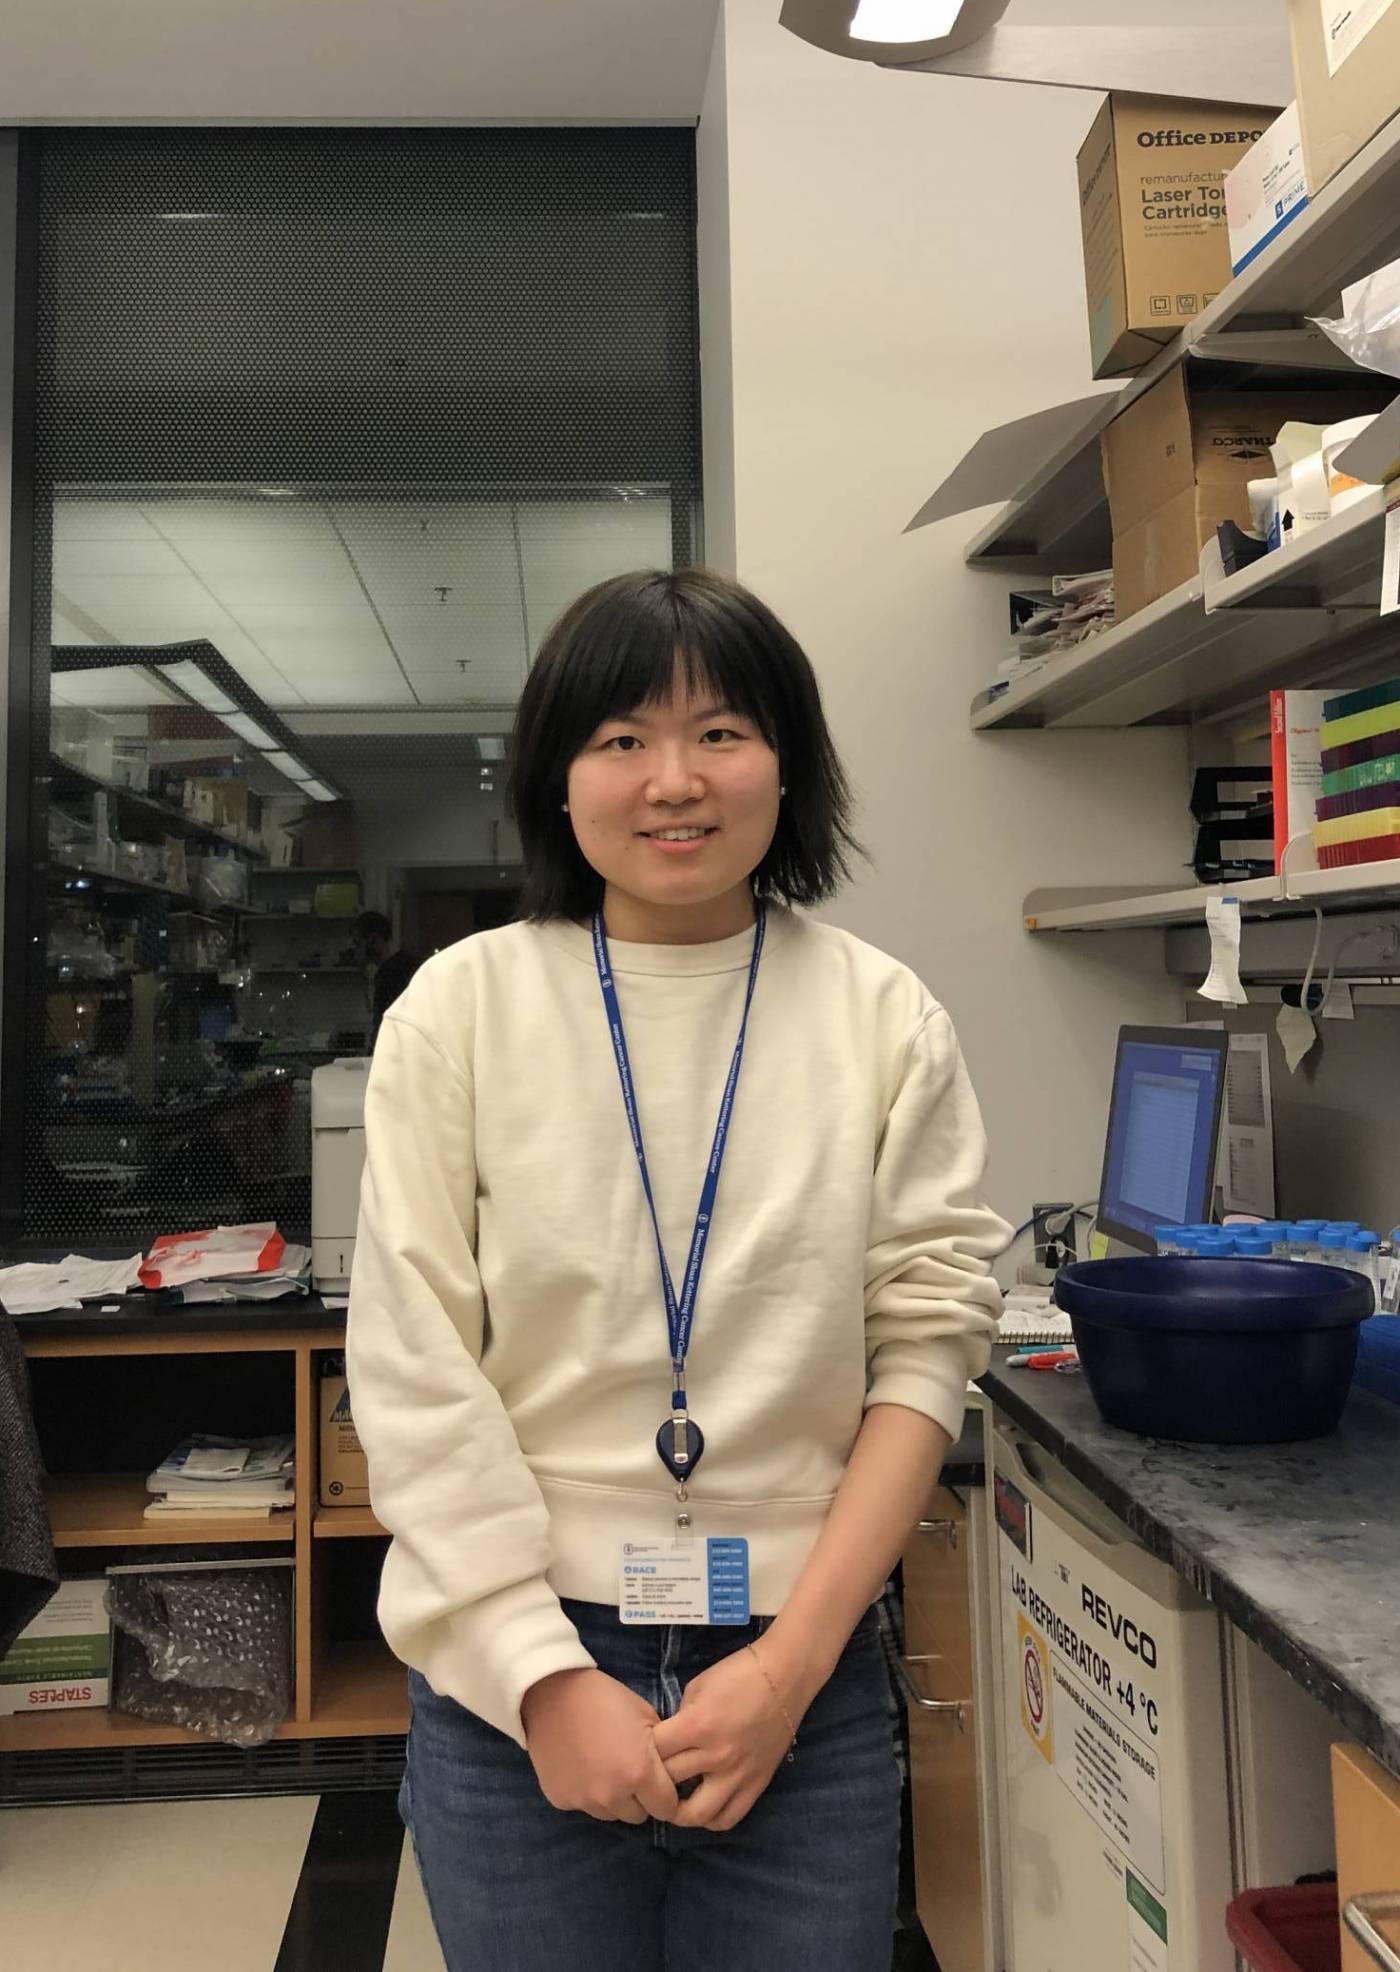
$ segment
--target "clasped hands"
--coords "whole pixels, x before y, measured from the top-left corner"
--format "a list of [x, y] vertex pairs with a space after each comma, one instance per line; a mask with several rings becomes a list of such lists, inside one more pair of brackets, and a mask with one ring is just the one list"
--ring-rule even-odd
[[[750, 1812], [788, 1752], [792, 1736], [784, 1710], [796, 1721], [806, 1706], [776, 1664], [760, 1663], [755, 1652], [743, 1647], [691, 1680], [675, 1717], [663, 1720], [646, 1700], [599, 1669], [565, 1671], [544, 1679], [528, 1690], [522, 1710], [530, 1756], [545, 1797], [555, 1808], [582, 1811], [597, 1819], [641, 1823], [651, 1816], [680, 1828], [730, 1831]], [[683, 1800], [677, 1790], [696, 1780], [700, 1784]]]

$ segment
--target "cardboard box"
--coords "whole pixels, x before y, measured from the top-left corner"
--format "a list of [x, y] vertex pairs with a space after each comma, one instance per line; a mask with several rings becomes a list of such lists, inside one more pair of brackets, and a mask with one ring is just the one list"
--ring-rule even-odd
[[1193, 390], [1186, 365], [1178, 365], [1109, 425], [1102, 436], [1103, 469], [1113, 525], [1117, 620], [1124, 621], [1197, 574], [1201, 549], [1225, 519], [1249, 528], [1248, 481], [1273, 476], [1270, 448], [1281, 427], [1291, 420], [1334, 422], [1380, 408], [1388, 392], [1383, 382], [1335, 391], [1228, 393]]
[[1289, 20], [1304, 159], [1313, 198], [1400, 110], [1400, 0], [1289, 0]]
[[1297, 102], [1291, 104], [1226, 176], [1224, 189], [1232, 271], [1239, 274], [1307, 208], [1309, 195]]
[[356, 826], [350, 803], [332, 805], [318, 804], [287, 826], [296, 833], [300, 849], [299, 862], [300, 867], [354, 870], [358, 861], [358, 846]]
[[104, 1601], [105, 1579], [85, 1578], [63, 1582], [43, 1610], [20, 1634], [5, 1657], [0, 1658], [0, 1715], [60, 1709], [106, 1707], [110, 1695], [111, 1625]]
[[325, 1358], [320, 1388], [320, 1501], [323, 1506], [365, 1506], [370, 1504], [366, 1457], [355, 1430], [346, 1379], [338, 1357]]
[[1278, 110], [1116, 94], [1109, 97], [1078, 156], [1078, 171], [1093, 372], [1098, 378], [1126, 375], [1140, 368], [1213, 300], [1231, 277], [1223, 179], [1277, 118]]

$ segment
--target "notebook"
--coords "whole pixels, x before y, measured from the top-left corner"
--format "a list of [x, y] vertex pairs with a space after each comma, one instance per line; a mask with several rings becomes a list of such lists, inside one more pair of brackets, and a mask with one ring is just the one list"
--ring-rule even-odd
[[1072, 1324], [1068, 1315], [1055, 1307], [1047, 1297], [1034, 1297], [1014, 1292], [1008, 1295], [997, 1338], [999, 1344], [1019, 1347], [1073, 1340]]

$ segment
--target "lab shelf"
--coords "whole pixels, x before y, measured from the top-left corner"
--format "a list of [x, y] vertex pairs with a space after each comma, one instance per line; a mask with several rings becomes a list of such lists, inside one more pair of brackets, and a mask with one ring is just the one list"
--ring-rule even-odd
[[79, 878], [94, 887], [165, 898], [194, 915], [210, 917], [242, 917], [250, 915], [245, 906], [234, 903], [210, 902], [198, 898], [192, 893], [109, 871], [96, 869], [63, 858], [49, 857], [42, 866], [68, 886], [71, 879]]
[[1290, 873], [1285, 883], [1274, 875], [1235, 884], [1178, 888], [1040, 888], [1028, 894], [1022, 907], [1025, 930], [1035, 933], [1116, 930], [1204, 924], [1208, 898], [1221, 895], [1238, 899], [1243, 918], [1299, 916], [1318, 908], [1326, 912], [1357, 911], [1386, 906], [1400, 898], [1400, 858], [1352, 868]]
[[327, 1538], [344, 1538], [387, 1537], [387, 1531], [378, 1520], [371, 1508], [362, 1506], [333, 1506], [317, 1508], [313, 1521], [313, 1537], [318, 1539]]
[[1072, 572], [1105, 565], [1110, 540], [1098, 445], [1101, 430], [1183, 359], [1261, 369], [1342, 370], [1359, 374], [1307, 318], [1331, 311], [1343, 287], [1400, 255], [1400, 119], [1398, 115], [1347, 165], [1262, 255], [1140, 372], [1115, 392], [1106, 392], [1102, 409], [1050, 458], [1038, 464], [1008, 503], [981, 529], [965, 551], [969, 564], [1012, 572]]
[[1380, 489], [1319, 529], [1235, 575], [1207, 585], [1195, 577], [1129, 620], [1060, 654], [991, 703], [974, 702], [970, 721], [975, 731], [1001, 727], [1116, 727], [1218, 716], [1261, 698], [1268, 689], [1293, 683], [1304, 668], [1310, 684], [1350, 681], [1357, 668], [1391, 648], [1385, 664], [1394, 669], [1394, 636], [1378, 612], [1384, 544], [1384, 503]]
[[266, 1519], [233, 1516], [176, 1514], [156, 1521], [143, 1518], [151, 1497], [143, 1474], [52, 1475], [46, 1483], [46, 1499], [56, 1548], [240, 1544], [246, 1542], [293, 1542], [293, 1522], [286, 1509]]
[[119, 809], [160, 826], [164, 832], [233, 851], [255, 864], [265, 864], [265, 853], [255, 849], [232, 834], [193, 819], [180, 809], [118, 783], [113, 783], [92, 775], [59, 756], [53, 755], [50, 760], [50, 783], [53, 794], [59, 797], [100, 793], [109, 795]]

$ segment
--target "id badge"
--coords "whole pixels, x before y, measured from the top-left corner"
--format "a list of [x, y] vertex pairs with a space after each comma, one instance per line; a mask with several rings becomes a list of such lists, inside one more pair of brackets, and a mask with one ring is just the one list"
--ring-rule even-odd
[[624, 1543], [622, 1550], [619, 1607], [620, 1620], [627, 1625], [693, 1624], [700, 1625], [743, 1625], [750, 1620], [749, 1556], [747, 1539], [738, 1538], [679, 1539]]

